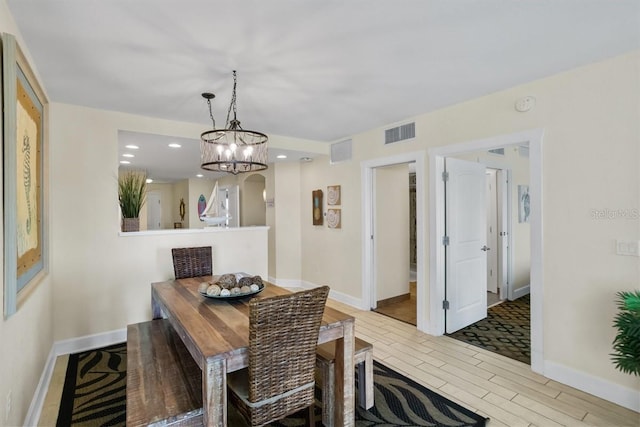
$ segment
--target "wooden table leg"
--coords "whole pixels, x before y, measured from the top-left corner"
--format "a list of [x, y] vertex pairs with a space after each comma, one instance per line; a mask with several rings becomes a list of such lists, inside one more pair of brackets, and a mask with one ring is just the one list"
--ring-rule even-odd
[[203, 424], [206, 426], [227, 426], [227, 405], [226, 360], [222, 359], [208, 360], [203, 368], [203, 382], [202, 386], [203, 392]]
[[355, 387], [354, 364], [355, 339], [354, 330], [354, 321], [344, 323], [344, 331], [343, 338], [336, 340], [335, 359], [335, 410], [334, 421], [336, 426], [355, 426]]
[[162, 310], [160, 306], [154, 297], [152, 292], [151, 305], [152, 315], [152, 319], [159, 319], [163, 318], [163, 315]]

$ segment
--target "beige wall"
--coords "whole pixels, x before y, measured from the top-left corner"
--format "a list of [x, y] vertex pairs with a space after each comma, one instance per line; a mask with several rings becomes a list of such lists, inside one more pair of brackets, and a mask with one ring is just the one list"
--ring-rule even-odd
[[245, 178], [239, 178], [240, 184], [240, 198], [241, 226], [245, 226], [266, 225], [266, 211], [265, 202], [263, 196], [263, 190], [265, 190], [265, 177], [261, 174], [256, 173], [250, 175]]
[[[8, 319], [0, 318], [0, 425], [20, 425], [25, 417], [53, 342], [53, 316], [51, 268], [49, 274], [44, 277], [14, 315]], [[28, 48], [21, 36], [4, 0], [0, 0], [0, 31], [15, 35], [18, 44], [32, 64]], [[0, 275], [0, 299], [4, 300], [4, 277]], [[11, 410], [7, 412], [6, 399], [11, 394]], [[0, 271], [3, 271], [4, 251], [0, 259]], [[4, 239], [2, 226], [0, 228], [0, 239]], [[0, 185], [4, 185], [2, 174], [0, 174]], [[32, 67], [36, 75], [38, 70]]]
[[409, 272], [410, 268], [409, 251], [409, 170], [407, 164], [376, 168], [374, 175], [375, 201], [376, 205], [374, 217], [375, 227], [374, 239], [376, 239], [376, 250], [374, 263], [376, 267], [376, 300], [379, 301], [409, 293]]
[[[270, 257], [254, 267], [261, 274], [272, 273], [279, 279], [330, 284], [333, 290], [358, 299], [361, 293], [361, 204], [360, 161], [535, 128], [545, 128], [543, 151], [544, 331], [544, 360], [626, 387], [640, 391], [637, 378], [615, 371], [609, 358], [614, 331], [611, 324], [615, 311], [614, 292], [636, 288], [640, 285], [639, 258], [615, 255], [615, 239], [640, 240], [640, 220], [619, 217], [598, 220], [593, 211], [640, 208], [640, 51], [416, 117], [416, 139], [388, 146], [382, 144], [383, 127], [353, 136], [353, 161], [330, 166], [325, 156], [311, 163], [278, 164], [267, 172], [267, 197], [275, 200], [275, 206], [267, 209]], [[23, 420], [53, 341], [118, 329], [131, 322], [149, 318], [149, 282], [171, 276], [170, 246], [221, 242], [215, 233], [119, 236], [117, 201], [117, 130], [125, 130], [191, 137], [202, 132], [202, 125], [168, 121], [53, 103], [50, 110], [50, 273], [12, 319], [0, 321], [0, 424], [17, 425]], [[311, 190], [337, 184], [342, 185], [342, 230], [311, 226]], [[0, 0], [0, 30], [15, 34], [21, 47], [26, 49], [4, 1]], [[271, 137], [270, 142], [283, 148], [325, 151], [309, 141]], [[517, 113], [513, 107], [515, 100], [526, 95], [536, 96], [537, 106], [528, 113]], [[236, 259], [214, 258], [216, 268], [240, 269]], [[10, 391], [14, 408], [6, 415], [4, 401]], [[237, 244], [253, 247], [250, 236], [242, 236]], [[428, 278], [428, 247], [422, 260]], [[214, 257], [224, 257], [224, 251], [214, 251]], [[96, 137], [87, 145], [86, 134]]]
[[147, 185], [147, 192], [155, 192], [159, 194], [161, 202], [160, 204], [161, 208], [161, 229], [173, 229], [175, 222], [180, 222], [179, 209], [179, 198], [176, 202], [174, 194], [174, 184], [162, 183], [152, 183]]
[[283, 284], [287, 284], [291, 281], [299, 282], [302, 278], [301, 267], [301, 220], [302, 216], [300, 197], [301, 193], [300, 182], [300, 163], [289, 163], [273, 164], [275, 208], [274, 230], [275, 241], [273, 247], [275, 251], [274, 263], [278, 281]]
[[188, 203], [185, 198], [185, 203], [188, 204], [187, 214], [189, 219], [189, 228], [194, 229], [201, 229], [206, 227], [206, 222], [200, 221], [198, 213], [198, 202], [200, 195], [204, 195], [206, 201], [208, 201], [215, 185], [215, 181], [204, 179], [189, 179], [187, 181], [189, 198], [188, 196]]
[[[179, 204], [181, 199], [183, 199], [185, 204], [185, 211], [184, 220], [182, 226], [184, 228], [191, 228], [191, 211], [193, 210], [191, 206], [193, 202], [190, 200], [189, 191], [189, 181], [187, 179], [179, 181], [173, 184], [174, 202], [178, 204], [178, 215], [176, 221], [180, 220], [179, 211]], [[197, 199], [194, 204], [197, 214]], [[198, 223], [200, 222], [198, 219]]]
[[[330, 165], [328, 157], [320, 156], [310, 163], [301, 163], [299, 202], [301, 207], [301, 265], [303, 281], [316, 284], [325, 284], [330, 286], [331, 290], [358, 297], [361, 283], [361, 225], [359, 173], [359, 163], [349, 162]], [[326, 212], [327, 185], [341, 185], [341, 229], [328, 229], [325, 218], [323, 226], [313, 226], [312, 221], [312, 191], [320, 188], [323, 192], [323, 212]]]
[[[640, 263], [637, 257], [615, 255], [615, 239], [640, 240], [640, 220], [619, 217], [605, 220], [594, 219], [593, 210], [639, 209], [640, 203], [640, 51], [625, 55], [416, 117], [416, 139], [387, 146], [382, 144], [384, 127], [353, 136], [353, 161], [335, 166], [319, 162], [303, 166], [302, 180], [305, 196], [313, 187], [322, 188], [323, 183], [343, 182], [348, 196], [344, 211], [355, 213], [355, 219], [346, 219], [340, 239], [329, 239], [320, 232], [314, 232], [303, 221], [302, 244], [303, 280], [315, 283], [329, 283], [333, 290], [358, 298], [361, 294], [361, 206], [360, 161], [385, 157], [425, 149], [432, 147], [475, 140], [539, 128], [544, 128], [543, 157], [543, 262], [544, 358], [546, 362], [640, 391], [637, 378], [616, 371], [610, 361], [611, 344], [614, 334], [612, 319], [616, 312], [614, 301], [616, 291], [636, 289], [640, 284]], [[526, 95], [536, 96], [537, 106], [526, 114], [515, 111], [514, 102]], [[425, 278], [429, 275], [429, 248], [420, 262], [425, 266]], [[322, 266], [346, 265], [347, 272]], [[428, 173], [422, 185], [428, 188]]]

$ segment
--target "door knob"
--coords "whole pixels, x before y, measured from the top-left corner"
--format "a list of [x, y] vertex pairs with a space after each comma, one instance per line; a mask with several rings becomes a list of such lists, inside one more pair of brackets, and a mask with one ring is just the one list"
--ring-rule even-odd
[[482, 251], [486, 251], [485, 252], [490, 250], [490, 248], [485, 245], [481, 248]]

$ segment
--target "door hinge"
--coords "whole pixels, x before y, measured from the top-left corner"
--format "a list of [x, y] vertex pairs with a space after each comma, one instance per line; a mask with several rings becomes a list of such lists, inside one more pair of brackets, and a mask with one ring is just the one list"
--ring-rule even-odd
[[449, 173], [447, 171], [443, 171], [445, 172], [442, 172], [442, 180], [446, 182], [449, 180]]
[[445, 246], [448, 246], [450, 241], [449, 240], [449, 236], [443, 236], [442, 240], [442, 244]]
[[443, 300], [443, 302], [442, 306], [444, 310], [449, 310], [449, 301], [447, 300]]

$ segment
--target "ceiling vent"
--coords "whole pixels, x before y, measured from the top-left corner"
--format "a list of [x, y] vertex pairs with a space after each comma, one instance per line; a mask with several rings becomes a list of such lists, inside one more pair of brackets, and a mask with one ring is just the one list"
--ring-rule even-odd
[[414, 122], [403, 125], [385, 130], [385, 145], [405, 140], [415, 138], [415, 122]]
[[350, 139], [339, 142], [331, 144], [330, 160], [330, 164], [334, 164], [343, 162], [351, 160], [352, 156], [352, 140]]

